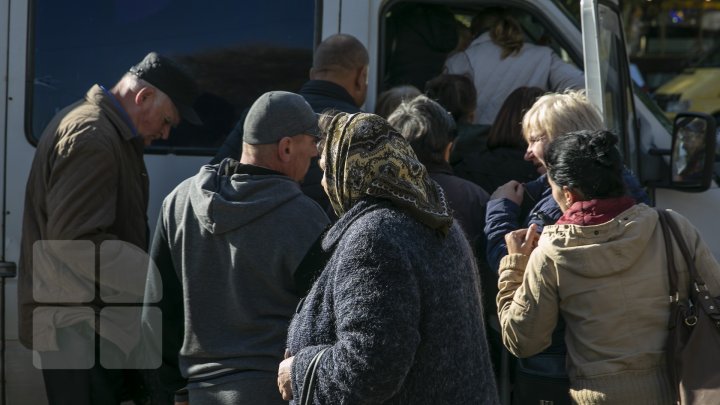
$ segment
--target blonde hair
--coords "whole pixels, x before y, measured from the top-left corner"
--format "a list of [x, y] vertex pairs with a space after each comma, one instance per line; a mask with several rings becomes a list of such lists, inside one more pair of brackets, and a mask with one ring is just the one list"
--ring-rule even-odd
[[606, 129], [603, 123], [602, 118], [598, 110], [587, 98], [583, 90], [568, 90], [562, 93], [549, 93], [539, 98], [523, 117], [522, 126], [523, 135], [529, 143], [529, 133], [540, 133], [545, 135], [549, 141], [564, 133], [582, 130], [588, 130], [593, 131]]
[[488, 30], [491, 41], [502, 49], [501, 55], [501, 59], [504, 59], [511, 55], [519, 53], [524, 44], [524, 36], [522, 28], [515, 18], [508, 14], [503, 8], [491, 7], [484, 10], [474, 18], [471, 24], [471, 31], [475, 37]]
[[493, 42], [502, 48], [501, 59], [504, 59], [511, 55], [519, 53], [523, 46], [524, 42], [524, 36], [521, 28], [517, 21], [507, 15], [502, 15], [497, 19], [495, 24], [490, 30], [490, 37]]

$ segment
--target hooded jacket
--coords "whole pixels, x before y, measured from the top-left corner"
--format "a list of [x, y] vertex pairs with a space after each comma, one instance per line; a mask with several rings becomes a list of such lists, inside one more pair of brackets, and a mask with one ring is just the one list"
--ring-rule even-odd
[[197, 174], [183, 182], [164, 200], [151, 253], [160, 275], [149, 279], [146, 301], [158, 301], [163, 317], [164, 332], [162, 381], [173, 391], [183, 386], [183, 381], [177, 373], [178, 368], [191, 382], [207, 380], [239, 371], [262, 371], [272, 373], [273, 379], [284, 352], [287, 327], [303, 291], [295, 284], [295, 277], [308, 253], [329, 222], [319, 205], [303, 194], [297, 182], [282, 174], [263, 168], [242, 164], [232, 159], [226, 159], [219, 164], [203, 166]]
[[[657, 211], [640, 203], [626, 210], [612, 220], [598, 225], [582, 226], [569, 224], [545, 226], [537, 247], [530, 256], [512, 254], [502, 258], [497, 301], [505, 346], [518, 357], [531, 356], [545, 349], [550, 343], [550, 336], [561, 313], [566, 323], [566, 341], [568, 349], [568, 370], [571, 381], [571, 395], [577, 403], [592, 403], [602, 395], [612, 403], [670, 403], [669, 383], [665, 374], [664, 355], [670, 307], [667, 265], [662, 229], [659, 225]], [[694, 254], [696, 266], [713, 296], [720, 294], [720, 267], [694, 227], [683, 217], [671, 211], [672, 218], [679, 226], [689, 248]], [[674, 243], [676, 266], [681, 272], [679, 282], [681, 297], [687, 297], [687, 267], [679, 248]]]

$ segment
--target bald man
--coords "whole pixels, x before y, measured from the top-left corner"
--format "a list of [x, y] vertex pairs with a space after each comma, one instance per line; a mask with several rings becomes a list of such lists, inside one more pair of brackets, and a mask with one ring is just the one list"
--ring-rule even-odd
[[310, 80], [303, 85], [299, 93], [305, 98], [316, 112], [321, 112], [326, 109], [331, 108], [345, 112], [352, 113], [360, 111], [359, 107], [365, 102], [367, 91], [367, 80], [369, 57], [366, 47], [356, 38], [347, 34], [335, 34], [325, 39], [317, 48], [314, 55], [312, 67], [309, 74]]
[[[298, 93], [307, 101], [316, 113], [321, 113], [329, 109], [351, 113], [360, 112], [367, 96], [367, 80], [369, 60], [369, 55], [364, 45], [356, 38], [351, 35], [339, 33], [328, 37], [318, 45], [313, 57], [313, 65], [309, 73], [310, 80], [304, 84]], [[302, 189], [304, 193], [319, 203], [324, 209], [329, 210], [329, 201], [320, 184], [322, 173], [317, 164], [317, 157], [312, 162], [303, 183]], [[231, 132], [211, 163], [217, 163], [226, 157], [237, 158], [241, 154], [243, 124], [245, 120], [244, 115], [235, 129]]]

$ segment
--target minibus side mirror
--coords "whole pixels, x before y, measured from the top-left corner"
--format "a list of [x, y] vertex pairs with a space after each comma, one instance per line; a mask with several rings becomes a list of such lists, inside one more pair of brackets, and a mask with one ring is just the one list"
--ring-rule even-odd
[[684, 191], [699, 192], [707, 190], [710, 186], [712, 181], [715, 162], [716, 144], [716, 123], [714, 118], [706, 114], [696, 113], [679, 113], [675, 118], [673, 125], [672, 147], [670, 158], [670, 183], [672, 188]]

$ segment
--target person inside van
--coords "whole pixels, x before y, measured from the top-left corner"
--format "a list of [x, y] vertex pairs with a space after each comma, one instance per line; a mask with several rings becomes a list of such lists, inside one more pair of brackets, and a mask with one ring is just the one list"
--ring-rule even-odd
[[502, 103], [513, 90], [520, 86], [534, 86], [545, 90], [562, 91], [569, 88], [574, 89], [584, 88], [584, 76], [581, 70], [563, 61], [550, 47], [540, 46], [525, 42], [524, 34], [521, 26], [508, 12], [500, 8], [489, 8], [484, 10], [473, 19], [471, 29], [477, 37], [464, 52], [454, 54], [444, 63], [447, 73], [466, 74], [473, 78], [479, 102], [476, 107], [474, 122], [480, 124], [491, 125]]
[[443, 65], [449, 54], [459, 47], [459, 40], [458, 23], [452, 11], [445, 5], [408, 2], [398, 2], [392, 8], [386, 22], [385, 47], [386, 70], [383, 79], [383, 87], [387, 89], [395, 86], [409, 84], [419, 89], [423, 88], [427, 80], [441, 73], [443, 69]]

